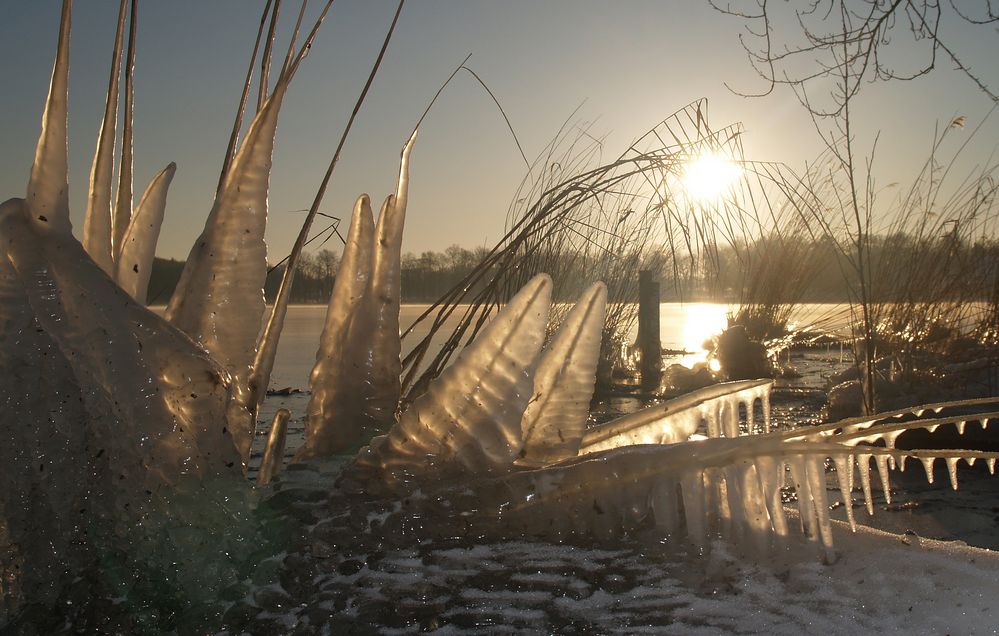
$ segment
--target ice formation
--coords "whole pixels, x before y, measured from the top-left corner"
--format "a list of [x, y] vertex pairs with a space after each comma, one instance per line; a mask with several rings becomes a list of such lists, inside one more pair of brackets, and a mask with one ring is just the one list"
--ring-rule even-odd
[[400, 379], [401, 372], [399, 327], [401, 243], [408, 198], [409, 162], [416, 136], [415, 132], [403, 149], [396, 193], [384, 202], [376, 226], [373, 222], [368, 195], [361, 195], [355, 205], [344, 253], [331, 296], [315, 365], [310, 377], [311, 397], [307, 411], [306, 440], [296, 457], [299, 461], [354, 451], [378, 433], [384, 432], [392, 424], [400, 397]]
[[[70, 1], [65, 1], [57, 55], [27, 196], [0, 205], [0, 428], [7, 443], [0, 445], [0, 626], [25, 603], [52, 604], [65, 584], [84, 571], [98, 572], [111, 553], [167, 550], [163, 535], [231, 556], [215, 540], [242, 519], [249, 486], [240, 470], [249, 453], [261, 387], [250, 386], [263, 303], [267, 190], [278, 111], [295, 65], [288, 65], [263, 103], [230, 167], [163, 320], [141, 304], [173, 165], [156, 177], [118, 241], [118, 212], [131, 214], [129, 171], [124, 169], [116, 210], [110, 210], [110, 177], [118, 86], [113, 78], [93, 168], [84, 246], [71, 235], [67, 197], [66, 134]], [[503, 536], [608, 537], [652, 524], [660, 535], [704, 547], [718, 534], [757, 550], [791, 534], [780, 495], [787, 474], [797, 495], [800, 527], [833, 560], [825, 461], [832, 457], [842, 498], [853, 523], [851, 492], [859, 482], [870, 514], [872, 460], [888, 497], [888, 470], [916, 458], [931, 478], [934, 461], [945, 461], [955, 488], [957, 462], [983, 460], [994, 470], [997, 453], [895, 449], [894, 441], [903, 431], [980, 423], [999, 417], [999, 399], [943, 404], [790, 431], [769, 431], [769, 381], [746, 381], [713, 386], [586, 431], [607, 293], [600, 282], [587, 289], [544, 351], [553, 283], [544, 273], [534, 278], [489, 322], [455, 362], [399, 418], [399, 255], [407, 202], [411, 139], [404, 147], [396, 193], [387, 199], [375, 226], [367, 196], [358, 199], [314, 369], [305, 445], [296, 459], [305, 462], [348, 451], [369, 441], [329, 491], [344, 490], [370, 498], [445, 503], [444, 523], [473, 524]], [[266, 485], [280, 472], [288, 412], [276, 416], [258, 482]], [[124, 21], [120, 16], [112, 68], [120, 64]], [[214, 564], [205, 570], [223, 580], [238, 575]], [[970, 413], [922, 419], [954, 407], [972, 409]], [[763, 433], [754, 431], [757, 402], [763, 414]], [[192, 577], [188, 587], [202, 591], [201, 578]], [[203, 521], [213, 514], [223, 521], [215, 527]], [[176, 554], [164, 560], [178, 568]]]

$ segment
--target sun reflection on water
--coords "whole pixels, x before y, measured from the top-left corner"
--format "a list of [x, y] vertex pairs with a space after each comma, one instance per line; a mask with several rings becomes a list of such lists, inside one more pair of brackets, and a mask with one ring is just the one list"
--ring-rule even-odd
[[682, 305], [674, 304], [665, 304], [661, 306], [661, 336], [664, 348], [689, 352], [673, 360], [666, 359], [667, 364], [675, 362], [689, 367], [706, 360], [708, 352], [703, 346], [706, 341], [719, 334], [727, 327], [727, 317], [728, 309], [726, 305], [713, 303], [691, 303]]

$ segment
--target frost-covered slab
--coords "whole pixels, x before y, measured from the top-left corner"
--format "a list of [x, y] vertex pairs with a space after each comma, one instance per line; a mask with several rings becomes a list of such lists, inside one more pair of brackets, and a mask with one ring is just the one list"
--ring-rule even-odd
[[670, 444], [685, 441], [703, 425], [707, 430], [710, 437], [738, 435], [740, 406], [744, 410], [750, 427], [752, 429], [754, 404], [761, 401], [764, 417], [764, 427], [768, 432], [770, 423], [769, 398], [774, 381], [767, 379], [721, 383], [706, 387], [589, 429], [583, 437], [580, 453], [588, 453], [635, 444]]

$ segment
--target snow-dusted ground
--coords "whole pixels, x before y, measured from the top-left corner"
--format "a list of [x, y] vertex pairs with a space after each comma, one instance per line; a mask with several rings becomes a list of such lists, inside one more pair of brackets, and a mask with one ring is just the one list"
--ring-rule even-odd
[[[960, 469], [961, 490], [952, 492], [942, 464], [935, 485], [927, 485], [921, 465], [912, 464], [902, 477], [894, 476], [891, 505], [875, 490], [876, 516], [869, 518], [855, 492], [858, 533], [838, 521], [835, 527], [836, 562], [823, 565], [817, 546], [795, 533], [787, 547], [763, 556], [739, 556], [725, 541], [714, 541], [707, 555], [694, 554], [684, 542], [661, 542], [652, 537], [632, 538], [615, 545], [568, 545], [526, 540], [482, 543], [463, 537], [438, 538], [400, 547], [372, 548], [370, 541], [339, 543], [317, 531], [301, 537], [297, 548], [275, 560], [272, 575], [259, 578], [250, 594], [227, 610], [229, 633], [408, 633], [425, 629], [443, 633], [633, 633], [690, 634], [747, 633], [790, 634], [817, 633], [996, 634], [999, 630], [999, 551], [999, 505], [999, 479], [990, 478], [982, 466]], [[844, 366], [838, 347], [791, 358], [803, 377], [791, 383], [796, 388], [775, 399], [775, 421], [787, 425], [805, 425], [819, 418], [814, 390]], [[322, 500], [321, 483], [309, 471], [290, 471], [276, 487], [316, 493], [292, 513], [308, 528], [321, 528], [339, 513]], [[275, 410], [282, 407], [302, 415], [309, 395], [269, 396], [262, 413], [261, 439]], [[302, 421], [293, 417], [287, 451], [290, 456], [301, 441]], [[830, 471], [829, 492], [834, 517], [846, 518]], [[630, 409], [626, 400], [609, 408]]]
[[[276, 560], [269, 576], [255, 577], [256, 587], [225, 613], [231, 633], [407, 633], [430, 629], [442, 634], [478, 633], [837, 634], [995, 634], [999, 626], [999, 553], [956, 542], [942, 542], [908, 534], [897, 535], [861, 526], [854, 535], [844, 523], [835, 522], [836, 561], [823, 565], [817, 545], [795, 533], [787, 544], [762, 555], [738, 555], [725, 541], [714, 541], [705, 555], [695, 553], [689, 545], [643, 536], [608, 545], [568, 545], [529, 540], [481, 542], [460, 536], [441, 537], [404, 546], [375, 537], [373, 532], [350, 530], [347, 511], [318, 497], [330, 475], [305, 469], [289, 471], [276, 489], [294, 491], [293, 515], [312, 530]], [[792, 529], [798, 524], [788, 507]], [[385, 516], [368, 513], [367, 521]]]

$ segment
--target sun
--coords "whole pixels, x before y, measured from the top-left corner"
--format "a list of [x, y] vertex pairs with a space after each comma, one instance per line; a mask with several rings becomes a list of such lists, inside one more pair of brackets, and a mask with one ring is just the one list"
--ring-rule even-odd
[[684, 168], [681, 177], [684, 189], [691, 198], [702, 203], [708, 203], [717, 200], [723, 192], [732, 186], [740, 177], [742, 173], [741, 167], [729, 158], [713, 152], [704, 152], [691, 159]]

